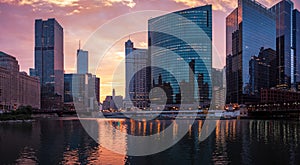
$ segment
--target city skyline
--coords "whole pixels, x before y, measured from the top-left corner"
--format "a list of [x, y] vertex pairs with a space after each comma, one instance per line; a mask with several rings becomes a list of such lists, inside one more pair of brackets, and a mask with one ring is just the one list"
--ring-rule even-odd
[[[15, 23], [6, 19], [21, 15], [27, 18], [21, 18], [24, 20], [30, 19], [49, 18], [55, 17], [65, 30], [65, 60], [65, 73], [76, 73], [76, 50], [78, 46], [78, 40], [86, 41], [88, 37], [98, 26], [120, 15], [142, 10], [166, 8], [162, 7], [158, 7], [157, 3], [152, 5], [143, 1], [133, 2], [135, 1], [120, 1], [116, 2], [108, 1], [103, 1], [103, 4], [99, 3], [98, 9], [105, 9], [100, 11], [95, 8], [89, 10], [89, 5], [85, 4], [79, 1], [68, 1], [64, 3], [57, 3], [57, 1], [52, 1], [40, 3], [39, 1], [32, 3], [28, 1], [17, 2], [7, 1], [0, 2], [0, 15], [7, 15], [7, 17], [1, 17], [1, 21], [7, 22], [6, 26], [10, 27]], [[212, 3], [213, 13], [213, 43], [223, 59], [221, 64], [216, 64], [213, 60], [213, 67], [222, 68], [225, 64], [225, 18], [231, 10], [235, 8], [237, 4], [236, 1], [229, 2], [224, 0], [216, 3], [212, 2], [175, 0], [170, 0], [166, 2], [159, 2], [169, 7], [168, 11], [184, 9], [194, 6], [204, 5], [208, 3]], [[12, 28], [2, 28], [1, 31], [6, 34], [15, 34], [21, 37], [1, 38], [0, 42], [3, 46], [2, 50], [15, 56], [20, 62], [21, 70], [28, 72], [28, 68], [32, 67], [34, 58], [33, 59], [34, 39], [33, 35], [28, 35], [34, 30], [33, 19], [32, 22], [28, 21], [20, 21], [24, 23], [24, 28], [22, 28], [22, 32], [18, 29]], [[122, 49], [118, 49], [114, 52], [110, 52], [113, 56], [113, 61], [118, 62], [124, 59], [124, 50], [122, 46]], [[94, 18], [87, 20], [74, 22], [72, 18], [81, 17], [85, 18], [96, 13], [102, 13], [104, 17], [110, 17], [98, 20], [98, 15]], [[141, 37], [139, 36], [133, 40], [139, 48], [145, 48], [147, 44], [146, 41], [146, 35]], [[280, 1], [278, 0], [260, 0], [260, 2], [269, 7]], [[106, 79], [105, 75], [100, 74], [101, 80], [101, 88], [104, 87], [111, 86]], [[103, 90], [102, 97], [105, 97], [112, 90], [110, 88]], [[106, 14], [118, 9], [124, 9], [112, 14]], [[19, 45], [17, 50], [11, 43], [15, 43]], [[295, 8], [299, 8], [299, 2], [295, 2]], [[12, 42], [6, 42], [12, 40], [15, 38], [20, 39]], [[44, 7], [48, 8], [50, 10], [40, 10]], [[9, 12], [4, 12], [9, 8], [13, 10]], [[29, 11], [34, 13], [32, 14], [24, 14]], [[110, 70], [110, 68], [104, 68], [104, 70]], [[22, 33], [24, 30], [25, 29], [27, 33]], [[21, 9], [24, 8], [24, 10], [14, 10], [17, 9]], [[13, 15], [8, 13], [16, 13]], [[79, 10], [74, 8], [81, 8]], [[77, 25], [79, 22], [81, 26]], [[73, 10], [69, 12], [71, 8]]]

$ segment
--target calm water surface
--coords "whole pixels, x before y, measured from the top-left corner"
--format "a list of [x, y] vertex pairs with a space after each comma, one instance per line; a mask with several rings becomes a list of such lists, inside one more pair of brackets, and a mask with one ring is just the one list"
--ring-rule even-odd
[[[134, 157], [125, 155], [117, 154], [99, 145], [87, 134], [79, 121], [74, 119], [66, 118], [56, 119], [39, 120], [29, 123], [0, 123], [0, 164], [103, 164], [185, 164], [183, 165], [192, 164], [300, 164], [300, 121], [295, 121], [269, 120], [265, 121], [259, 120], [228, 120], [214, 121], [216, 127], [211, 135], [204, 142], [199, 142], [200, 133], [202, 129], [203, 121], [196, 121], [184, 138], [172, 147], [162, 152], [149, 156]], [[119, 130], [132, 134], [140, 136], [159, 132], [168, 126], [173, 121], [149, 121], [151, 122], [116, 119], [116, 120], [97, 121], [99, 133], [99, 137], [109, 140], [113, 139], [125, 151], [128, 144], [126, 137], [113, 137], [113, 133], [108, 133], [102, 130], [106, 128], [102, 126], [103, 122], [107, 122]]]

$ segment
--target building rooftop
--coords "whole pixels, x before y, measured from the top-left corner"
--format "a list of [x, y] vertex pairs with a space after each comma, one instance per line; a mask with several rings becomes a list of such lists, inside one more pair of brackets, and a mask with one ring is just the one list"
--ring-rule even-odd
[[16, 58], [4, 52], [0, 51], [0, 57], [4, 57], [11, 58], [15, 60], [16, 60]]

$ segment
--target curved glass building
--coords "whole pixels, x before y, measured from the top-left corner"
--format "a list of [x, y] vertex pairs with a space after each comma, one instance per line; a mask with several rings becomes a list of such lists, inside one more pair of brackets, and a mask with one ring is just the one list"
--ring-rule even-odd
[[[196, 7], [171, 13], [161, 16], [153, 18], [148, 21], [148, 40], [149, 48], [148, 52], [151, 60], [151, 67], [152, 87], [160, 86], [163, 84], [169, 84], [172, 91], [168, 91], [165, 93], [172, 93], [171, 102], [179, 104], [182, 99], [189, 103], [200, 101], [200, 105], [208, 104], [211, 96], [211, 83], [210, 76], [212, 64], [212, 8], [211, 4], [206, 6]], [[183, 93], [188, 93], [187, 95], [183, 95]], [[179, 89], [185, 87], [185, 89]]]

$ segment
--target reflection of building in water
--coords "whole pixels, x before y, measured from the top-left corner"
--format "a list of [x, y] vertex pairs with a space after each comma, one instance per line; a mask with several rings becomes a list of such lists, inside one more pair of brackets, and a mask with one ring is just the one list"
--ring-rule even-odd
[[103, 110], [119, 110], [123, 108], [123, 97], [121, 96], [116, 96], [115, 93], [115, 89], [113, 89], [112, 94], [112, 96], [106, 96], [105, 100], [103, 102]]
[[65, 107], [66, 107], [70, 110], [74, 110], [76, 107], [76, 110], [98, 110], [99, 101], [100, 95], [100, 78], [99, 78], [94, 75], [90, 74], [86, 73], [88, 74], [65, 74], [64, 77], [64, 97]]
[[125, 52], [126, 74], [126, 88], [125, 107], [127, 108], [136, 107], [142, 109], [148, 107], [148, 101], [149, 103], [148, 95], [148, 91], [149, 91], [148, 87], [149, 81], [151, 81], [149, 78], [149, 72], [147, 68], [148, 62], [148, 58], [147, 49], [142, 49], [134, 48], [134, 43], [130, 40], [128, 40], [125, 44]]
[[97, 164], [103, 164], [101, 163], [110, 164], [124, 164], [128, 147], [127, 135], [128, 125], [124, 122], [127, 120], [99, 120], [97, 121], [98, 129], [96, 132], [98, 132], [98, 143], [99, 145], [97, 153], [98, 153], [97, 159], [99, 163], [94, 163]]

